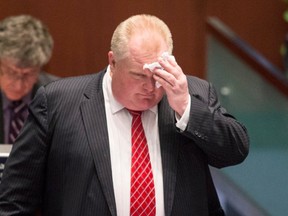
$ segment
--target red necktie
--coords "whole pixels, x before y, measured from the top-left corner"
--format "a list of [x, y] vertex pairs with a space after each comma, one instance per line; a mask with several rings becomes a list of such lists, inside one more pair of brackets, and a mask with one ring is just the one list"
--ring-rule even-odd
[[141, 111], [134, 111], [128, 110], [133, 117], [132, 122], [131, 132], [132, 142], [132, 153], [131, 174], [130, 209], [130, 215], [139, 216], [141, 215], [146, 216], [155, 216], [156, 212], [155, 196], [155, 192], [153, 176], [148, 147], [147, 142], [141, 120]]

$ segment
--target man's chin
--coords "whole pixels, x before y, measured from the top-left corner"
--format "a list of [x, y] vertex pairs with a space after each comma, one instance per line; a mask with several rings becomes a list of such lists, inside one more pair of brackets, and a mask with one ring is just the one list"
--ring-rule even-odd
[[9, 100], [14, 101], [16, 101], [21, 99], [25, 96], [23, 95], [15, 94], [11, 94], [6, 96]]
[[139, 104], [139, 108], [141, 107], [142, 112], [143, 110], [147, 110], [153, 107], [158, 104], [159, 101], [155, 101], [155, 99], [151, 100], [152, 99], [142, 99], [140, 103]]

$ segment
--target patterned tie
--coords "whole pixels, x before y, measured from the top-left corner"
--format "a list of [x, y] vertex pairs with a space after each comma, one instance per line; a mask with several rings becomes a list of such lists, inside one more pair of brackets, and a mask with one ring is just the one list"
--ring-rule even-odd
[[130, 215], [139, 216], [155, 216], [156, 212], [155, 196], [155, 192], [153, 176], [152, 169], [150, 161], [149, 152], [147, 142], [141, 120], [141, 112], [128, 110], [133, 117], [132, 122], [131, 132], [132, 142], [132, 153], [131, 174], [130, 209]]
[[22, 101], [13, 101], [11, 104], [10, 108], [11, 110], [11, 117], [9, 131], [9, 140], [8, 140], [10, 144], [13, 144], [20, 131], [24, 124], [27, 114], [27, 104], [26, 104]]

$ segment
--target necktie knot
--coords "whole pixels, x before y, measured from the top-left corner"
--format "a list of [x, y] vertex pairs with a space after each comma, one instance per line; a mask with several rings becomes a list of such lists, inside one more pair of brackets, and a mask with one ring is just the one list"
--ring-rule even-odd
[[142, 112], [143, 111], [139, 111], [127, 109], [132, 116], [134, 117], [141, 116]]
[[11, 110], [15, 113], [17, 113], [22, 110], [25, 110], [27, 106], [22, 100], [17, 100], [19, 101], [12, 101], [10, 105]]

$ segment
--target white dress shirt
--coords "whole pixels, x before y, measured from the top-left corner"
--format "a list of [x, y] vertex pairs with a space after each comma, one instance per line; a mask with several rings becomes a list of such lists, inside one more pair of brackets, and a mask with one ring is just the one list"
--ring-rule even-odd
[[[104, 76], [103, 81], [103, 88], [105, 103], [105, 107], [108, 129], [109, 140], [111, 160], [113, 184], [117, 211], [117, 215], [122, 216], [130, 216], [130, 198], [131, 164], [131, 129], [132, 117], [128, 111], [114, 98], [111, 88], [111, 84], [110, 67], [108, 66], [107, 71]], [[157, 106], [155, 106], [150, 109], [142, 113], [142, 121], [148, 145], [154, 180], [156, 200], [156, 216], [165, 216], [164, 206], [163, 177], [159, 137], [158, 120], [158, 113]], [[186, 129], [187, 121], [187, 108], [186, 111], [186, 122], [185, 118], [177, 119], [177, 126], [182, 130]], [[190, 109], [190, 102], [189, 104], [189, 111]]]

